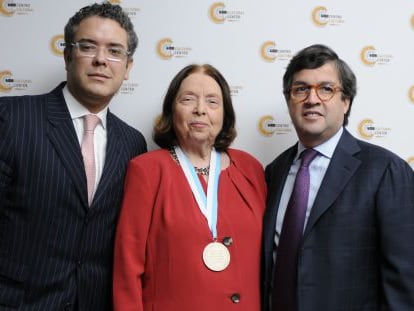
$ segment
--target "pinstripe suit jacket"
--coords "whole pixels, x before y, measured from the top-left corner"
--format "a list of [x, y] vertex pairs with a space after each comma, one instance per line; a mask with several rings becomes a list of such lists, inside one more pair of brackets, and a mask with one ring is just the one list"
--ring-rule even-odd
[[[381, 310], [409, 311], [414, 309], [414, 172], [408, 164], [394, 154], [378, 146], [357, 140], [345, 130], [334, 153], [314, 203], [302, 238], [298, 262], [297, 293], [298, 311]], [[263, 306], [262, 310], [269, 311], [269, 299], [272, 289], [272, 279], [275, 224], [278, 207], [285, 181], [297, 149], [294, 145], [266, 167], [266, 177], [268, 185], [268, 200], [264, 220], [264, 235], [262, 280]]]
[[107, 113], [107, 146], [105, 166], [92, 205], [88, 208], [86, 179], [79, 142], [62, 93], [63, 83], [50, 93], [36, 96], [0, 97], [0, 310], [86, 310], [111, 310], [112, 259], [114, 231], [122, 196], [125, 170], [129, 160], [135, 156], [146, 151], [146, 142], [141, 133], [126, 124], [111, 113]]

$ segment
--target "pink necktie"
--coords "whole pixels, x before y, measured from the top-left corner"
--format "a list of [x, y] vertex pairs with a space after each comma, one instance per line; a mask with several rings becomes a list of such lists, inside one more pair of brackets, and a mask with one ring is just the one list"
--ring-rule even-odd
[[83, 117], [84, 121], [84, 131], [83, 138], [81, 146], [81, 150], [83, 158], [87, 180], [88, 200], [89, 206], [91, 205], [94, 192], [95, 180], [96, 169], [95, 168], [94, 141], [94, 131], [98, 123], [101, 121], [100, 118], [92, 114], [88, 114]]
[[307, 149], [301, 153], [302, 162], [296, 177], [293, 191], [288, 204], [284, 218], [280, 237], [277, 249], [273, 283], [273, 294], [272, 299], [273, 311], [297, 311], [297, 298], [296, 296], [297, 286], [296, 282], [297, 278], [297, 264], [299, 249], [303, 233], [308, 200], [310, 183], [309, 166], [318, 153], [315, 149]]

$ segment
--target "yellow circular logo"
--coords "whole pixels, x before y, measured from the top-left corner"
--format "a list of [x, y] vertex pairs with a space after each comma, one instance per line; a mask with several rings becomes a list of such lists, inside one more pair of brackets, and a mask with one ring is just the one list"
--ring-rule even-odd
[[58, 56], [62, 56], [65, 46], [64, 36], [60, 34], [52, 37], [50, 41], [50, 48], [54, 54]]
[[411, 17], [411, 25], [413, 29], [414, 27], [414, 13]]
[[409, 96], [409, 98], [413, 104], [414, 102], [414, 85], [412, 86], [411, 86], [409, 90], [409, 94], [408, 94]]
[[225, 20], [225, 15], [223, 14], [225, 7], [224, 3], [218, 2], [213, 4], [212, 4], [209, 9], [209, 16], [211, 20], [215, 23], [223, 23]]
[[6, 92], [10, 91], [13, 87], [13, 83], [14, 81], [12, 75], [13, 74], [9, 71], [0, 71], [0, 92]]
[[114, 5], [116, 5], [117, 3], [117, 5], [121, 4], [121, 0], [109, 0], [107, 1]]
[[364, 64], [372, 66], [373, 65], [376, 63], [378, 56], [378, 55], [374, 46], [365, 46], [361, 51], [360, 55], [361, 59]]
[[269, 115], [266, 115], [259, 119], [258, 124], [258, 129], [260, 134], [266, 137], [268, 137], [272, 136], [276, 129], [275, 124], [276, 126], [275, 121], [273, 117]]
[[358, 126], [358, 131], [361, 137], [365, 139], [370, 139], [373, 137], [375, 128], [371, 119], [365, 119], [361, 121]]
[[315, 8], [314, 9], [312, 12], [312, 19], [314, 23], [318, 26], [325, 26], [328, 22], [328, 16], [326, 7], [320, 6], [319, 6]]
[[0, 0], [0, 13], [4, 15], [5, 16], [12, 16], [14, 13], [13, 7], [15, 7], [15, 3], [13, 3], [8, 0]]
[[267, 41], [262, 44], [260, 51], [261, 56], [265, 61], [269, 62], [273, 62], [277, 57], [277, 51], [275, 42], [271, 41]]
[[173, 51], [174, 49], [172, 40], [168, 38], [164, 38], [159, 41], [156, 48], [157, 52], [157, 53], [161, 58], [166, 60], [170, 59], [173, 55]]

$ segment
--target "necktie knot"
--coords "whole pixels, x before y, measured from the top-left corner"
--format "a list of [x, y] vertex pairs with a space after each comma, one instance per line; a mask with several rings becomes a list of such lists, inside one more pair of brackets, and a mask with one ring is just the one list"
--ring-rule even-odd
[[83, 117], [84, 123], [84, 131], [87, 132], [94, 132], [94, 131], [96, 127], [100, 122], [101, 121], [99, 117], [93, 114], [88, 114]]
[[308, 167], [313, 160], [315, 158], [318, 153], [316, 150], [312, 149], [307, 149], [303, 151], [300, 156], [302, 160], [301, 165], [301, 167]]

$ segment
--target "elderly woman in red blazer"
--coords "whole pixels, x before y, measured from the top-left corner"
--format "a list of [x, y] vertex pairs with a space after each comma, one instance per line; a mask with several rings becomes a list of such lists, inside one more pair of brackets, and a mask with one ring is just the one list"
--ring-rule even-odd
[[189, 65], [180, 71], [171, 82], [164, 101], [162, 114], [154, 126], [154, 140], [161, 148], [131, 160], [127, 173], [124, 199], [116, 234], [114, 273], [114, 310], [188, 311], [237, 310], [253, 311], [260, 310], [260, 255], [262, 220], [265, 204], [266, 189], [262, 165], [254, 158], [245, 152], [228, 148], [236, 136], [234, 111], [232, 105], [229, 86], [219, 71], [209, 65]]

